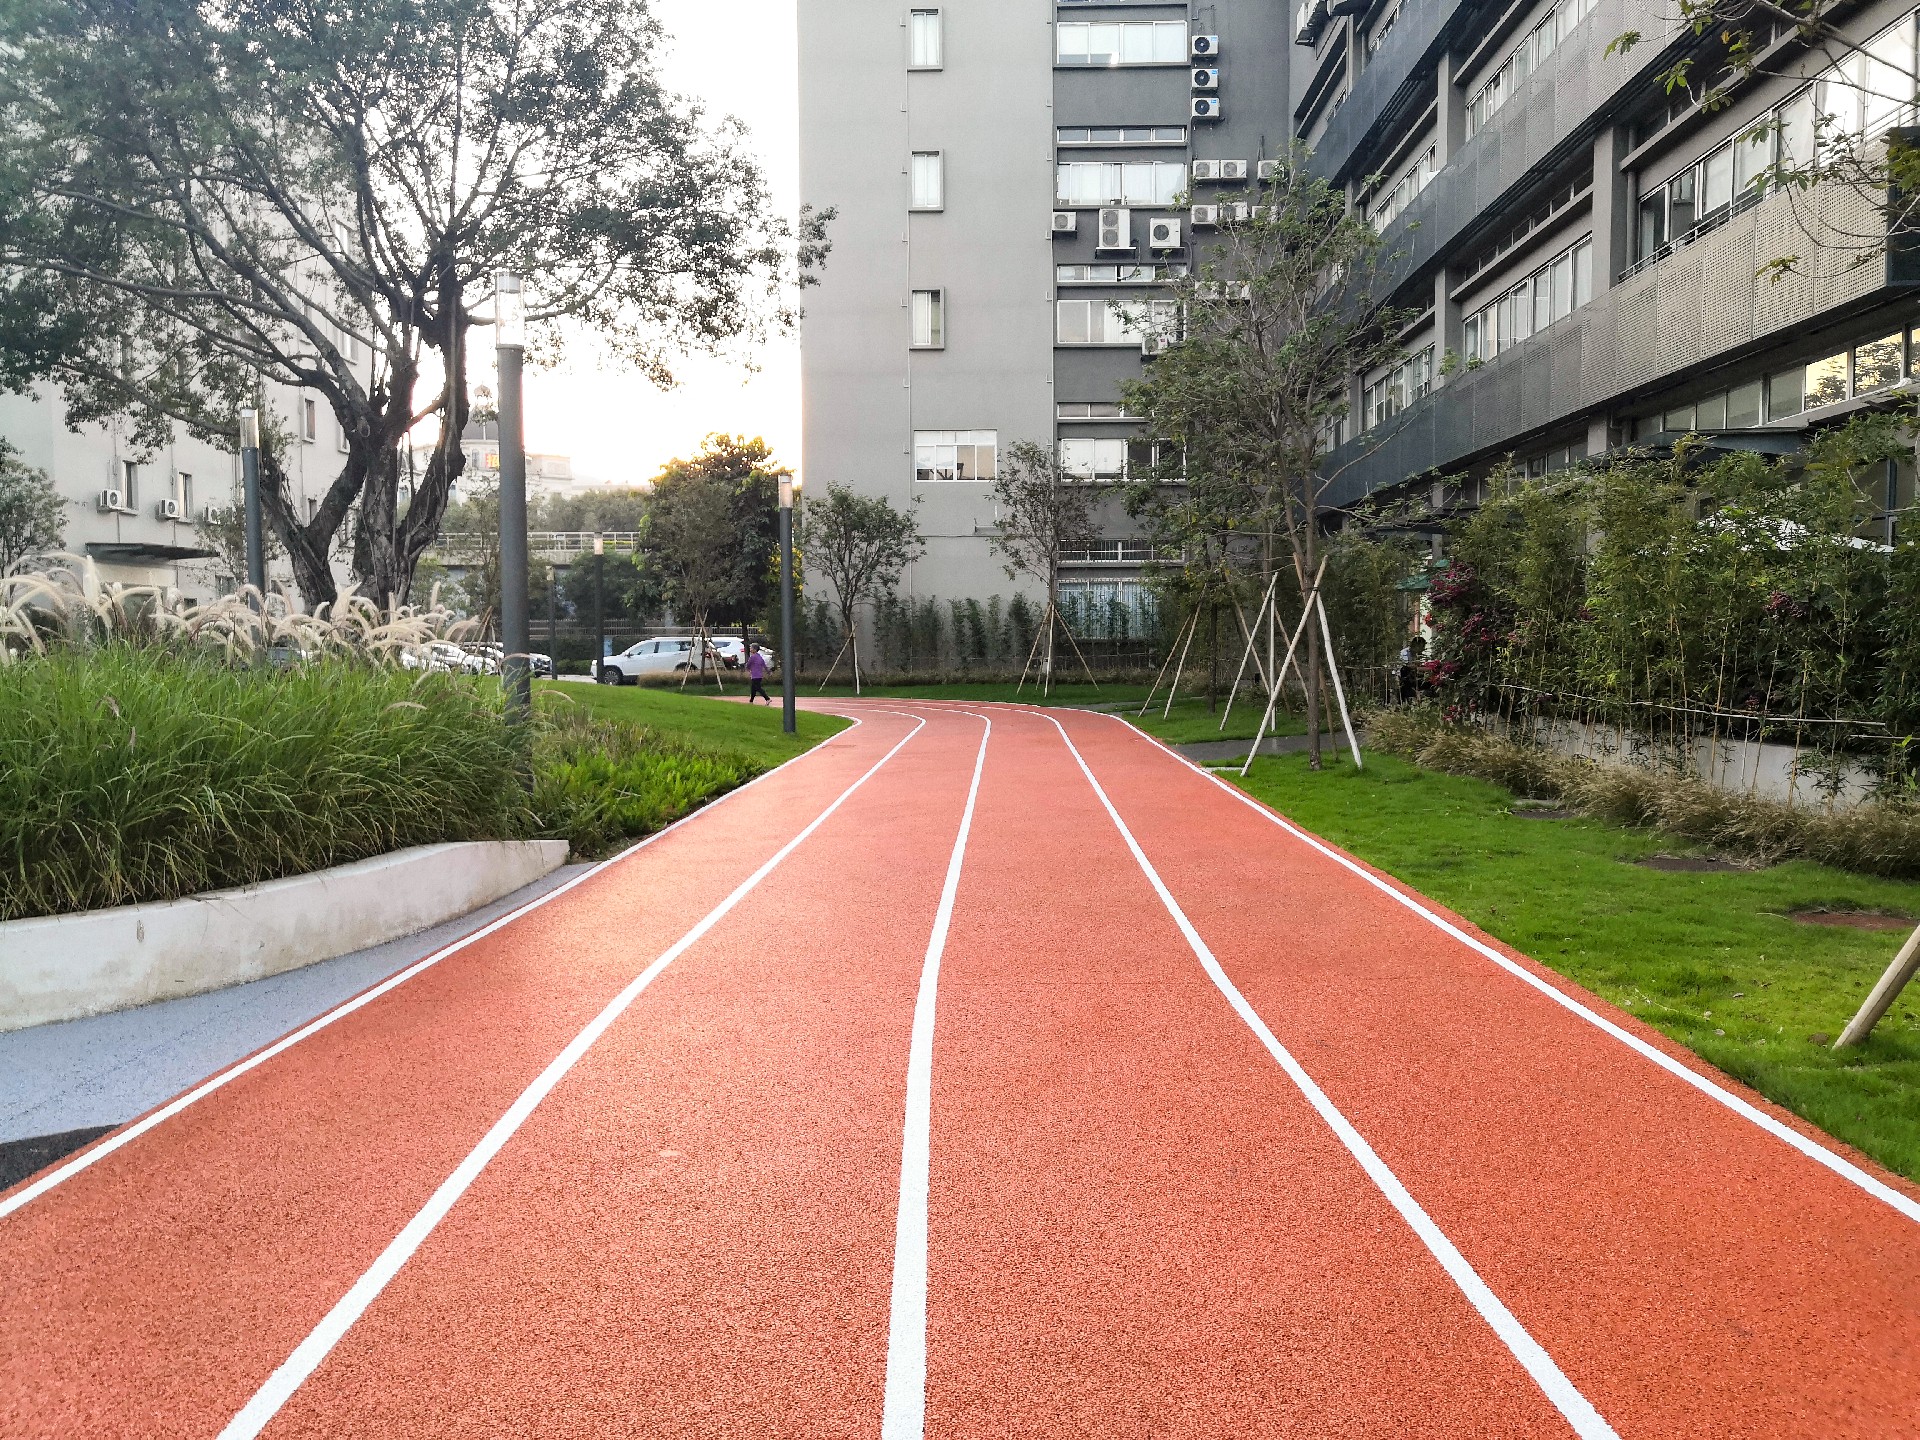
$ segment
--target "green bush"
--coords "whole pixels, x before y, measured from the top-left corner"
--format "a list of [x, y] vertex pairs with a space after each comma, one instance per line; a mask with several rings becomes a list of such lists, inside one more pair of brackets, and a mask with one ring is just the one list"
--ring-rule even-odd
[[501, 716], [497, 690], [452, 677], [335, 660], [281, 670], [234, 667], [165, 648], [111, 645], [91, 650], [62, 648], [6, 668], [0, 708], [0, 920], [155, 901], [320, 869], [415, 844], [522, 836], [535, 826], [520, 778], [525, 756]]
[[742, 784], [763, 768], [748, 756], [667, 739], [640, 725], [597, 717], [572, 706], [544, 707], [535, 746], [533, 805], [540, 835], [568, 839], [576, 855], [601, 855], [676, 820], [715, 795]]

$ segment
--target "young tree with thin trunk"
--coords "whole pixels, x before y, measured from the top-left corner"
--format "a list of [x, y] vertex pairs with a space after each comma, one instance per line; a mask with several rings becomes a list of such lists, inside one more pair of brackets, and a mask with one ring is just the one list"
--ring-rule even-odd
[[[991, 544], [1004, 558], [1007, 577], [1016, 581], [1023, 574], [1039, 582], [1047, 598], [1040, 638], [1043, 695], [1050, 692], [1055, 666], [1055, 635], [1067, 627], [1059, 612], [1059, 581], [1062, 550], [1085, 545], [1098, 537], [1094, 511], [1103, 489], [1091, 480], [1079, 480], [1064, 473], [1053, 448], [1030, 440], [1014, 441], [1000, 465], [990, 493], [1000, 514], [1000, 529]], [[1068, 642], [1079, 650], [1073, 635], [1067, 630]]]
[[[1203, 548], [1253, 572], [1261, 594], [1279, 569], [1294, 576], [1305, 603], [1322, 548], [1323, 495], [1336, 478], [1376, 445], [1360, 445], [1336, 463], [1329, 443], [1347, 417], [1353, 380], [1401, 359], [1400, 333], [1415, 313], [1379, 304], [1388, 252], [1364, 216], [1349, 211], [1345, 194], [1308, 170], [1308, 153], [1296, 146], [1253, 195], [1253, 218], [1223, 230], [1188, 276], [1174, 285], [1183, 327], [1124, 393], [1128, 410], [1144, 418], [1146, 434], [1159, 441], [1164, 472], [1136, 482], [1130, 502], [1169, 550]], [[1318, 767], [1323, 662], [1317, 628], [1308, 626], [1306, 665], [1310, 755]]]
[[[137, 442], [156, 449], [178, 428], [231, 449], [237, 409], [288, 387], [316, 397], [338, 420], [341, 467], [310, 518], [298, 511], [285, 474], [292, 421], [268, 414], [262, 504], [310, 604], [337, 598], [329, 553], [351, 519], [355, 579], [378, 600], [406, 594], [413, 566], [437, 533], [451, 487], [463, 469], [472, 331], [491, 322], [493, 275], [504, 269], [526, 276], [532, 357], [557, 355], [567, 334], [591, 333], [600, 348], [665, 384], [673, 356], [788, 323], [790, 290], [825, 253], [818, 219], [804, 217], [797, 233], [776, 216], [736, 126], [717, 126], [659, 84], [660, 27], [643, 0], [0, 0], [0, 263], [10, 278], [0, 302], [0, 387], [21, 392], [48, 381], [64, 392], [70, 424], [129, 416]], [[437, 424], [442, 440], [403, 504], [400, 456], [415, 427]]]
[[658, 576], [666, 602], [693, 625], [697, 654], [693, 662], [704, 677], [707, 669], [711, 620], [732, 603], [739, 589], [739, 541], [733, 485], [723, 478], [700, 470], [669, 467], [656, 483], [648, 511], [646, 543], [650, 563]]
[[903, 513], [884, 496], [858, 496], [842, 485], [828, 485], [824, 498], [809, 499], [803, 512], [795, 511], [807, 567], [819, 573], [834, 590], [843, 636], [842, 653], [851, 652], [857, 693], [861, 684], [857, 639], [857, 608], [863, 604], [874, 605], [893, 592], [905, 567], [924, 553], [926, 544], [917, 530], [917, 497]]
[[13, 445], [0, 438], [0, 576], [9, 573], [15, 564], [31, 555], [59, 550], [64, 542], [66, 504], [44, 471], [22, 464]]

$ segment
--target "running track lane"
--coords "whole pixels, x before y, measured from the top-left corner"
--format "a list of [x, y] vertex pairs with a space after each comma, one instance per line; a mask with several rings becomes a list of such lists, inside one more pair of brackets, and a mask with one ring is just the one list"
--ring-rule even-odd
[[916, 720], [877, 713], [850, 730], [284, 1050], [0, 1219], [0, 1260], [7, 1302], [0, 1310], [0, 1432], [11, 1436], [213, 1436], [344, 1292], [518, 1094], [623, 985], [916, 728]]
[[[1129, 827], [1238, 988], [1565, 1372], [1623, 1436], [1911, 1436], [1920, 1430], [1920, 1224], [1865, 1188], [1819, 1164], [1484, 957], [1116, 719], [1060, 716]], [[1655, 1032], [1428, 904], [1431, 909], [1667, 1054], [1683, 1055]], [[1685, 1055], [1687, 1065], [1834, 1151], [1842, 1148]], [[1847, 1159], [1905, 1197], [1915, 1189], [1848, 1151]]]
[[[1206, 978], [1047, 718], [995, 707], [995, 729], [942, 970], [934, 1055], [926, 1432], [927, 1437], [1568, 1435], [1568, 1426]], [[918, 1440], [891, 1417], [886, 1440]]]
[[539, 1106], [263, 1433], [272, 1436], [827, 1436], [871, 1434], [880, 1412], [905, 1070], [916, 983], [986, 726], [973, 716], [935, 713], [925, 731], [623, 1012]]

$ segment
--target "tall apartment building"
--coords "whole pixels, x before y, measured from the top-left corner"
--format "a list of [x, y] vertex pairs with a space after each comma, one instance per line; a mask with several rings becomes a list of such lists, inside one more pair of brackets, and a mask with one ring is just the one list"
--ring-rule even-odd
[[[1799, 78], [1755, 80], [1710, 113], [1660, 86], [1657, 75], [1698, 39], [1646, 0], [1225, 0], [1188, 6], [1144, 0], [989, 0], [888, 10], [806, 0], [799, 6], [802, 196], [836, 211], [833, 253], [802, 329], [806, 477], [919, 505], [929, 553], [906, 578], [912, 593], [956, 599], [1009, 588], [987, 542], [995, 523], [986, 480], [1012, 440], [1052, 442], [1070, 470], [1107, 477], [1126, 470], [1132, 424], [1119, 413], [1119, 384], [1150, 360], [1125, 318], [1222, 222], [1259, 162], [1298, 138], [1386, 238], [1390, 298], [1420, 312], [1405, 336], [1408, 359], [1383, 373], [1353, 376], [1332, 504], [1454, 476], [1442, 503], [1470, 503], [1487, 472], [1507, 459], [1540, 472], [1625, 444], [1697, 429], [1727, 444], [1789, 449], [1811, 426], [1878, 402], [1920, 369], [1915, 259], [1819, 250], [1804, 232], [1808, 198], [1754, 186], [1782, 146], [1804, 154], [1819, 113], [1860, 134], [1914, 118], [1884, 94], [1913, 81], [1917, 22], [1910, 0], [1855, 6], [1845, 22], [1874, 52], [1831, 74], [1783, 27], [1762, 58]], [[1104, 544], [1071, 565], [1071, 584], [1116, 586], [1136, 581], [1140, 549], [1116, 510]], [[1872, 227], [1869, 198], [1824, 191], [1814, 208], [1847, 230]], [[1911, 472], [1888, 476], [1888, 509], [1913, 502]], [[1801, 271], [1777, 281], [1760, 274], [1768, 259], [1801, 254]], [[1624, 53], [1610, 42], [1630, 29], [1644, 38]]]

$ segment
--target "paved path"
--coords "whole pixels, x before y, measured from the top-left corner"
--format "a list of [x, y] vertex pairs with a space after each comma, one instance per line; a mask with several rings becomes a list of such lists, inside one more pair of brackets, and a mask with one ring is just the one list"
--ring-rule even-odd
[[442, 959], [405, 971], [0, 1199], [0, 1433], [9, 1436], [1324, 1436], [1912, 1436], [1920, 1409], [1920, 1197], [1708, 1071], [1643, 1028], [1302, 833], [1108, 716], [909, 701], [833, 702], [863, 723]]

